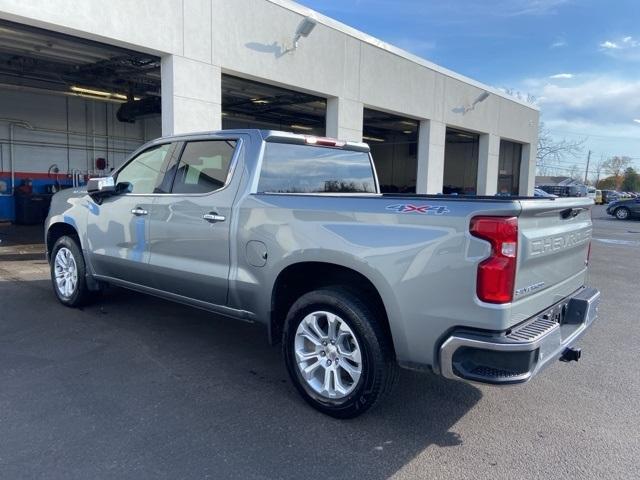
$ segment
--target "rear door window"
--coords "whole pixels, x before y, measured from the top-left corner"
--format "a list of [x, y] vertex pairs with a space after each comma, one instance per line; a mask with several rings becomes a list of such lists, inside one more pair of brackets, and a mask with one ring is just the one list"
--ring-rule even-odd
[[189, 141], [185, 146], [179, 162], [173, 183], [172, 193], [200, 194], [212, 192], [218, 190], [226, 185], [230, 167], [237, 143], [235, 140]]
[[271, 193], [377, 193], [375, 178], [370, 158], [368, 153], [332, 148], [267, 142], [265, 149], [258, 188], [258, 192]]

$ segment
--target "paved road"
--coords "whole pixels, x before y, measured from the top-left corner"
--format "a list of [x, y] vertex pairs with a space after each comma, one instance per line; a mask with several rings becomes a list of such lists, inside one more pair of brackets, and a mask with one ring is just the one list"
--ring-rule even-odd
[[611, 220], [596, 207], [591, 283], [603, 291], [601, 318], [582, 343], [583, 359], [577, 364], [556, 364], [527, 386], [503, 389], [477, 387], [404, 371], [394, 399], [361, 418], [342, 422], [323, 416], [304, 405], [287, 379], [278, 350], [267, 346], [262, 329], [232, 322], [199, 311], [117, 289], [111, 289], [97, 305], [72, 311], [56, 303], [48, 282], [46, 265], [33, 254], [38, 246], [11, 249], [10, 238], [0, 245], [0, 477], [13, 479], [168, 478], [314, 479], [319, 478], [407, 479], [412, 478], [637, 478], [640, 453], [640, 372], [637, 366], [640, 335], [638, 281], [640, 270], [640, 222]]

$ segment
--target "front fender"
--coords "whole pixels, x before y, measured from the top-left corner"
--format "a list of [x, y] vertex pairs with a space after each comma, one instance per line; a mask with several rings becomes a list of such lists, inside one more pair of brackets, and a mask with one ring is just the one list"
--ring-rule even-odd
[[59, 224], [65, 224], [71, 226], [77, 232], [82, 248], [87, 244], [86, 239], [86, 226], [88, 213], [93, 210], [97, 206], [84, 191], [75, 189], [67, 189], [59, 192], [53, 195], [48, 217], [45, 221], [45, 228], [44, 232], [48, 255], [48, 234], [52, 226]]

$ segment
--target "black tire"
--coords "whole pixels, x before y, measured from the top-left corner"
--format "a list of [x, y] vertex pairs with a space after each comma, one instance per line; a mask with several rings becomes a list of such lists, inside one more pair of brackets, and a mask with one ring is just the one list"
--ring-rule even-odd
[[[316, 409], [332, 417], [344, 419], [359, 416], [378, 403], [385, 395], [391, 391], [396, 382], [398, 371], [389, 334], [385, 332], [379, 314], [372, 309], [366, 297], [346, 287], [336, 286], [312, 291], [301, 296], [291, 307], [286, 318], [283, 335], [283, 351], [288, 372], [296, 388], [305, 400]], [[352, 392], [340, 399], [330, 398], [315, 391], [303, 377], [297, 363], [295, 351], [295, 340], [298, 327], [307, 315], [318, 311], [324, 311], [337, 315], [352, 331], [360, 347], [362, 361], [360, 377]]]
[[[92, 294], [87, 287], [86, 278], [86, 267], [82, 252], [77, 238], [70, 236], [61, 236], [55, 243], [51, 253], [50, 262], [50, 270], [53, 289], [56, 296], [61, 303], [66, 306], [76, 308], [86, 304], [91, 300]], [[72, 255], [77, 271], [77, 279], [75, 287], [69, 295], [65, 295], [58, 286], [56, 280], [56, 258], [59, 251], [65, 247]]]
[[616, 209], [614, 213], [617, 219], [621, 220], [625, 220], [629, 219], [630, 215], [630, 211], [628, 208], [624, 207], [619, 207], [621, 208]]

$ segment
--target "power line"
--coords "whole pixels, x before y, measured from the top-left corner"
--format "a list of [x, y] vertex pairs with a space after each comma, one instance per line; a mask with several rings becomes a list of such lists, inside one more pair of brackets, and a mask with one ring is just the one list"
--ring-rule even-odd
[[631, 140], [640, 141], [640, 136], [636, 137], [629, 136], [607, 135], [596, 134], [586, 133], [581, 133], [561, 130], [557, 130], [549, 128], [547, 129], [551, 132], [561, 133], [563, 134], [580, 136], [591, 137], [606, 138], [623, 139], [627, 139]]

